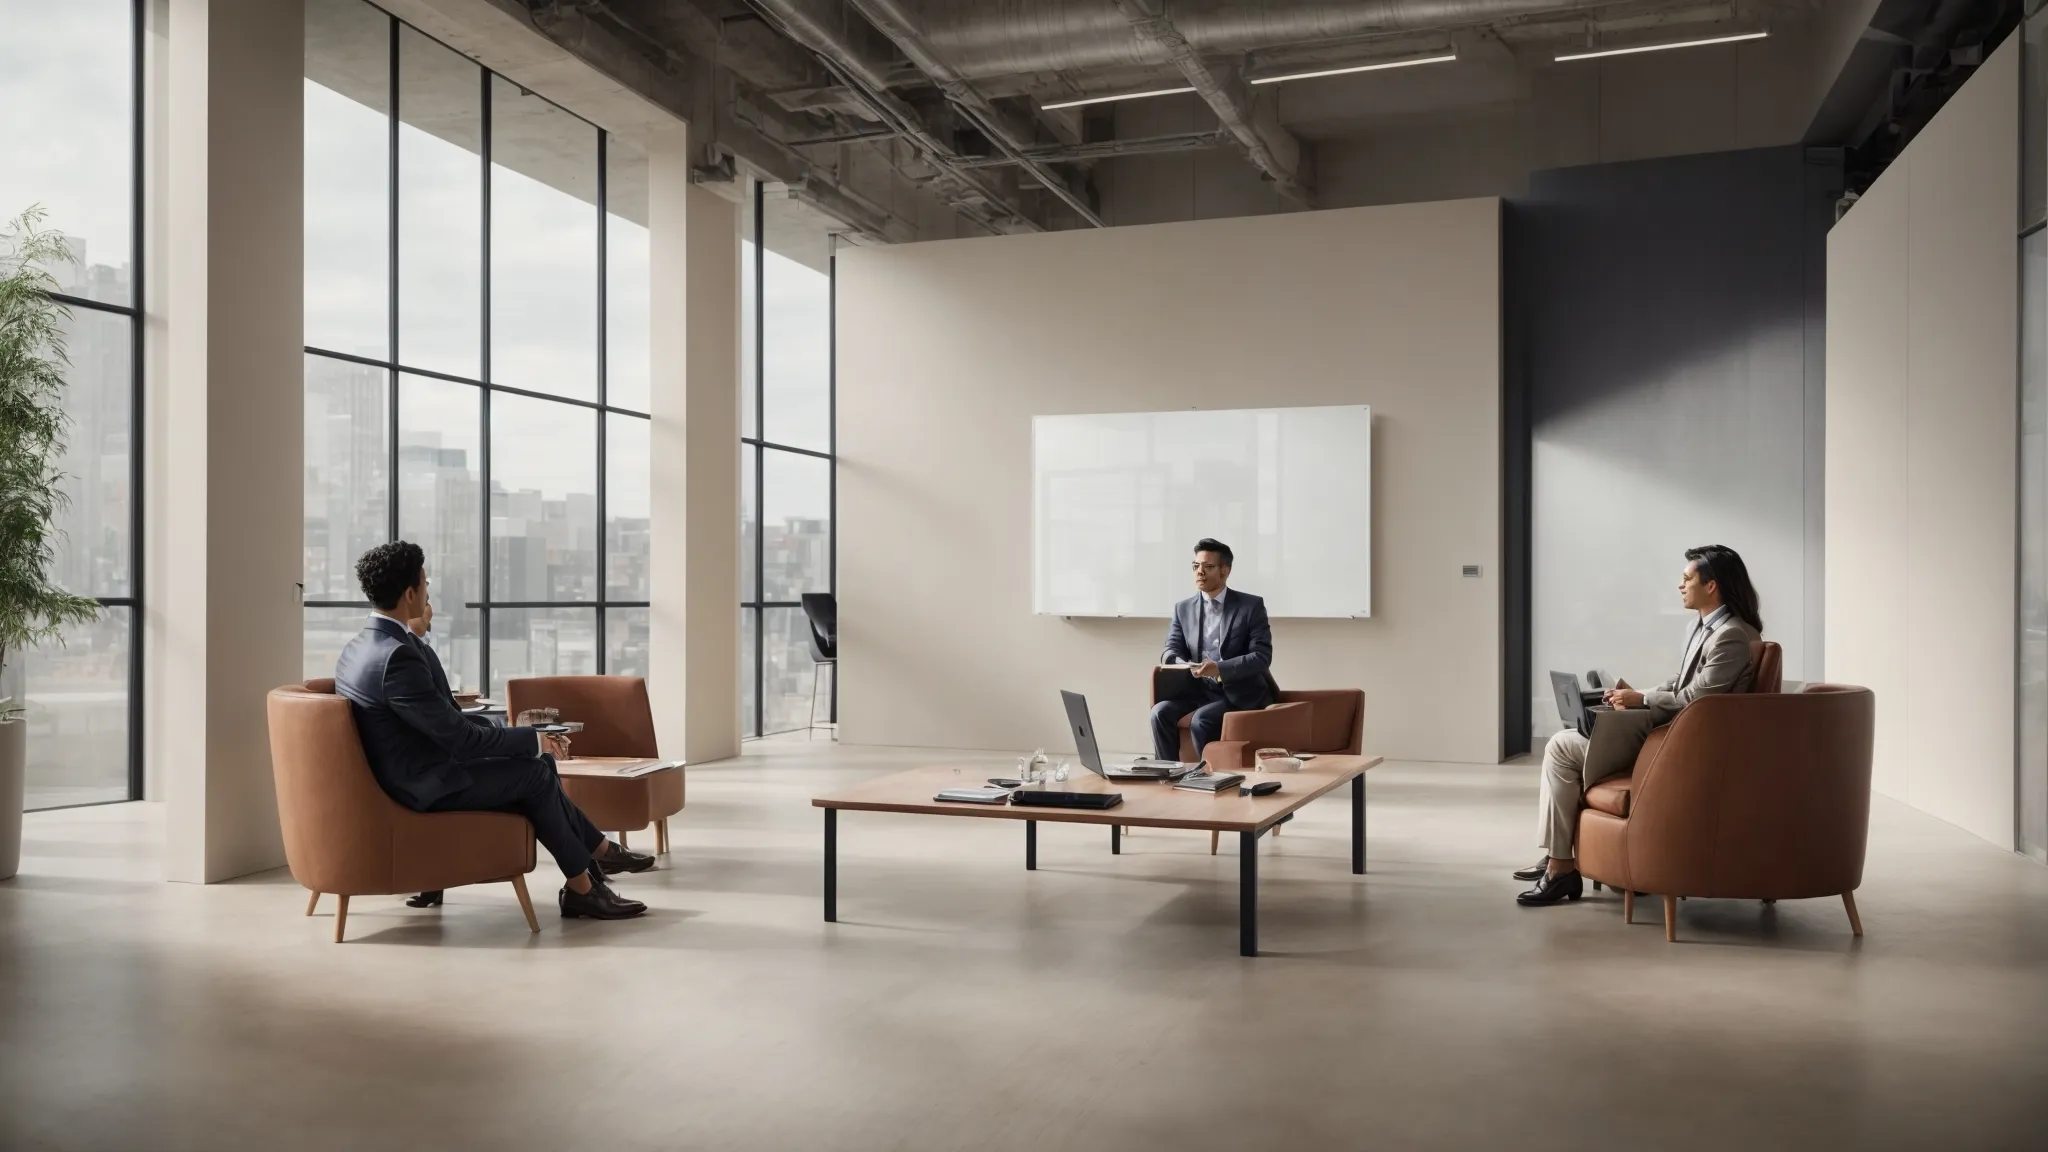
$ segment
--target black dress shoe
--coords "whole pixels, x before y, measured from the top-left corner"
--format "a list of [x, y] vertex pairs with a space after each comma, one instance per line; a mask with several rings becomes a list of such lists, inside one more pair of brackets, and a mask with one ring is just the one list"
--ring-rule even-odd
[[614, 842], [607, 841], [609, 848], [604, 854], [595, 858], [596, 865], [607, 875], [644, 872], [655, 867], [656, 859], [653, 855], [634, 852]]
[[620, 920], [636, 917], [647, 911], [644, 903], [623, 898], [606, 885], [593, 883], [588, 893], [577, 893], [565, 885], [559, 895], [558, 906], [563, 919], [588, 918], [603, 920]]
[[1583, 894], [1583, 879], [1577, 870], [1542, 877], [1534, 887], [1518, 895], [1517, 902], [1523, 906], [1549, 905], [1579, 899]]
[[438, 890], [423, 891], [406, 901], [407, 907], [420, 908], [440, 907], [443, 903], [443, 890]]
[[1516, 881], [1531, 882], [1540, 880], [1547, 872], [1548, 858], [1546, 857], [1530, 867], [1515, 871], [1512, 876]]

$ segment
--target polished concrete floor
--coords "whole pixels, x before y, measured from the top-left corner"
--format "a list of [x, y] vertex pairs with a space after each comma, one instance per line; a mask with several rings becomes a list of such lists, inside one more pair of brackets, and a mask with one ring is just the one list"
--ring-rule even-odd
[[[543, 906], [541, 934], [529, 937], [507, 886], [455, 891], [442, 911], [407, 910], [397, 898], [358, 898], [346, 945], [331, 944], [332, 898], [309, 920], [303, 892], [281, 871], [207, 889], [160, 882], [161, 812], [143, 804], [31, 815], [22, 875], [0, 885], [0, 1149], [1423, 1149], [2048, 1148], [2048, 870], [1887, 800], [1876, 802], [1861, 910], [1869, 936], [1854, 941], [1839, 903], [1686, 902], [1679, 945], [1666, 945], [1656, 916], [1626, 928], [1611, 893], [1552, 910], [1517, 909], [1507, 871], [1532, 859], [1534, 768], [1389, 764], [1371, 778], [1369, 876], [1349, 874], [1345, 799], [1321, 800], [1264, 849], [1262, 958], [1236, 955], [1237, 860], [1196, 833], [1141, 831], [1113, 858], [1099, 829], [1044, 827], [1039, 872], [1022, 870], [1022, 829], [1010, 824], [851, 813], [841, 818], [841, 920], [821, 923], [819, 789], [945, 754], [764, 742], [737, 761], [695, 768], [665, 869], [620, 883], [653, 907], [638, 923], [563, 922]], [[972, 753], [956, 758], [970, 780], [1010, 762]], [[535, 899], [552, 902], [546, 862]]]

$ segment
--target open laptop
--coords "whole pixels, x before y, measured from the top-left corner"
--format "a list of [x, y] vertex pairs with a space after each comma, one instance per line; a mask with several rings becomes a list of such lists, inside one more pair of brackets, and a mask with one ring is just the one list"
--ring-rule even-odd
[[1589, 690], [1582, 688], [1578, 677], [1570, 672], [1551, 671], [1549, 675], [1562, 724], [1586, 734], [1591, 730], [1589, 711], [1595, 708], [1604, 708], [1605, 689], [1612, 687], [1612, 678], [1602, 671], [1594, 670], [1586, 675], [1592, 686]]
[[1585, 733], [1591, 729], [1586, 716], [1587, 706], [1577, 675], [1569, 672], [1551, 671], [1549, 676], [1561, 720], [1565, 727]]
[[1102, 777], [1114, 780], [1148, 780], [1177, 779], [1193, 772], [1196, 766], [1160, 761], [1129, 762], [1104, 765], [1094, 734], [1085, 697], [1078, 693], [1062, 690], [1061, 694], [1070, 726], [1074, 734], [1079, 758], [1084, 767]]

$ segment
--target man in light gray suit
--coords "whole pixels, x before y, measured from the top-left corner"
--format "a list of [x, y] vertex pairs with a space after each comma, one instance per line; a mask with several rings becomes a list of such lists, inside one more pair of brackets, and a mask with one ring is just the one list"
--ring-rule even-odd
[[1179, 723], [1192, 712], [1190, 730], [1198, 757], [1206, 744], [1220, 737], [1224, 712], [1264, 709], [1275, 701], [1278, 689], [1269, 672], [1272, 658], [1271, 629], [1262, 598], [1226, 587], [1234, 558], [1230, 547], [1208, 537], [1195, 544], [1192, 568], [1197, 594], [1176, 604], [1161, 663], [1191, 665], [1193, 674], [1189, 688], [1175, 698], [1156, 702], [1151, 717], [1157, 759], [1178, 760], [1180, 747]]
[[1755, 676], [1751, 646], [1762, 638], [1757, 595], [1741, 558], [1731, 549], [1716, 545], [1688, 550], [1679, 592], [1684, 606], [1697, 612], [1676, 676], [1654, 689], [1637, 692], [1622, 681], [1604, 700], [1616, 712], [1597, 714], [1598, 757], [1588, 757], [1595, 744], [1573, 728], [1554, 734], [1546, 748], [1539, 807], [1540, 835], [1546, 860], [1514, 874], [1516, 879], [1537, 883], [1516, 898], [1524, 906], [1547, 905], [1580, 898], [1584, 884], [1575, 864], [1575, 839], [1584, 790], [1605, 777], [1627, 770], [1652, 728], [1668, 723], [1694, 699], [1710, 694], [1749, 691]]

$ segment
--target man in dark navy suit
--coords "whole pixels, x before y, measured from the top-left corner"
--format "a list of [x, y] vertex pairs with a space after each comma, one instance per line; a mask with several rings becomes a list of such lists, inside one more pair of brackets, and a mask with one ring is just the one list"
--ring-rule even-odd
[[372, 549], [358, 561], [357, 574], [363, 591], [375, 609], [366, 627], [342, 650], [335, 672], [336, 691], [350, 701], [365, 754], [379, 785], [398, 802], [416, 811], [508, 811], [525, 816], [567, 877], [558, 904], [564, 918], [624, 919], [644, 913], [646, 905], [617, 896], [603, 877], [608, 873], [644, 871], [653, 865], [653, 857], [630, 852], [605, 838], [562, 791], [554, 760], [568, 749], [562, 738], [530, 729], [478, 725], [458, 710], [436, 657], [405, 623], [430, 612], [423, 552], [417, 545], [398, 540]]
[[1198, 755], [1208, 743], [1220, 737], [1224, 712], [1264, 709], [1276, 700], [1278, 689], [1269, 671], [1272, 659], [1271, 629], [1262, 598], [1227, 587], [1234, 556], [1230, 547], [1207, 537], [1195, 544], [1192, 567], [1197, 594], [1176, 604], [1161, 663], [1193, 665], [1191, 686], [1177, 697], [1156, 703], [1150, 715], [1157, 758], [1169, 760], [1179, 759], [1179, 722], [1191, 713], [1190, 732]]

